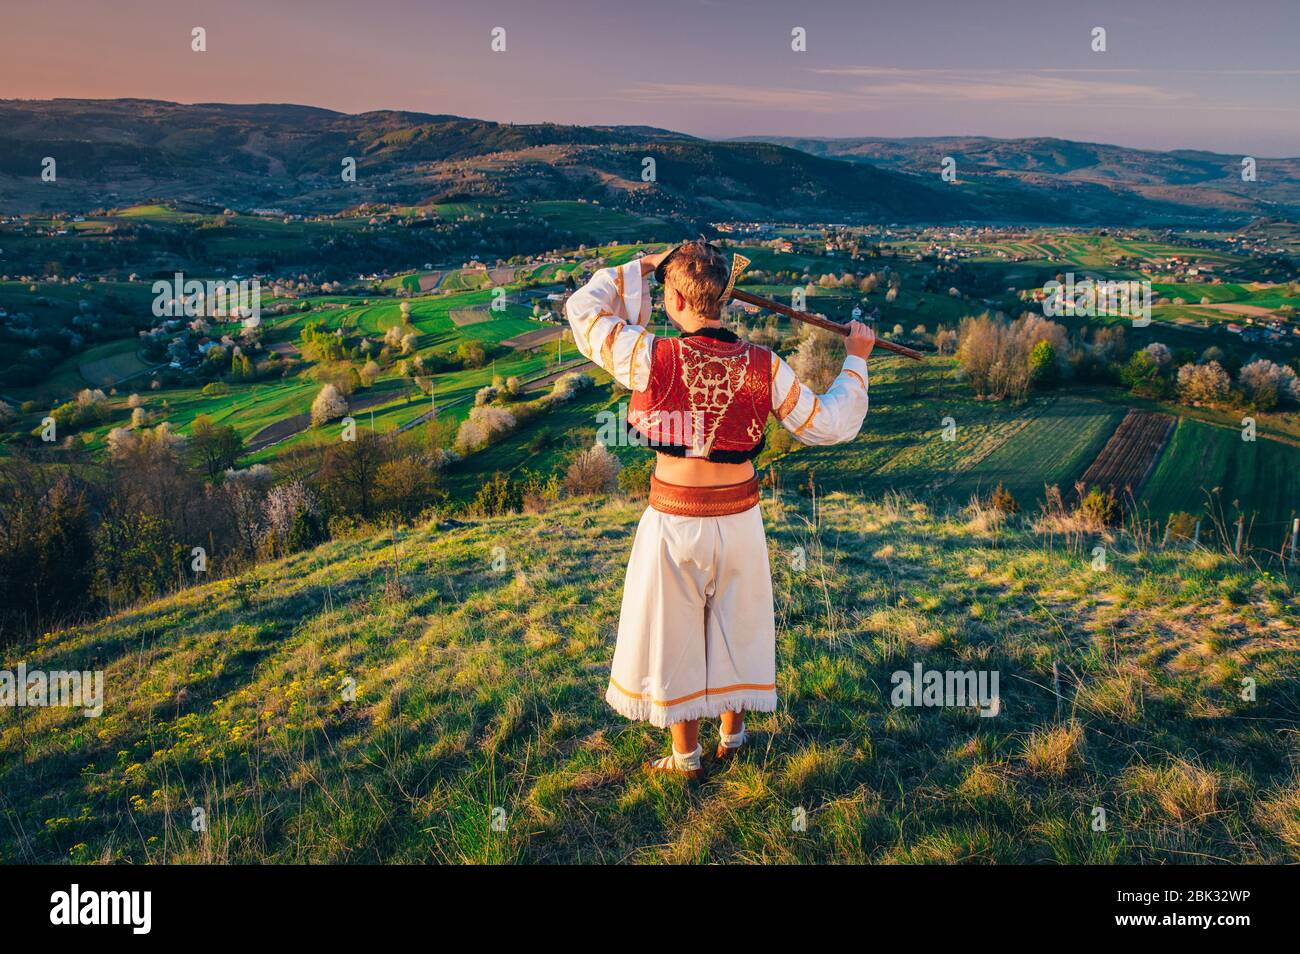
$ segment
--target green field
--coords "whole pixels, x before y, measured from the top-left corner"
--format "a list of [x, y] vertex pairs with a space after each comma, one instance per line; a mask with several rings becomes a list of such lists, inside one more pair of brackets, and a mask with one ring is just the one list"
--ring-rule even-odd
[[1177, 510], [1197, 514], [1207, 510], [1234, 519], [1239, 509], [1256, 514], [1253, 540], [1259, 545], [1277, 550], [1294, 516], [1300, 513], [1300, 447], [1266, 438], [1243, 442], [1241, 430], [1217, 426], [1184, 417], [1178, 424], [1142, 495], [1142, 501], [1158, 517]]
[[974, 466], [958, 473], [944, 489], [958, 501], [977, 493], [986, 494], [1000, 482], [1023, 504], [1043, 499], [1044, 485], [1053, 485], [1067, 493], [1102, 448], [1124, 414], [1123, 408], [1091, 400], [1065, 396], [1035, 409], [1028, 423]]
[[130, 339], [125, 339], [86, 350], [80, 354], [79, 373], [90, 386], [101, 388], [112, 387], [125, 379], [135, 377], [149, 368], [137, 355], [137, 341]]
[[529, 204], [530, 210], [554, 226], [580, 234], [596, 234], [615, 239], [648, 240], [665, 231], [666, 224], [662, 219], [634, 214], [592, 203], [581, 203], [573, 201], [540, 201]]

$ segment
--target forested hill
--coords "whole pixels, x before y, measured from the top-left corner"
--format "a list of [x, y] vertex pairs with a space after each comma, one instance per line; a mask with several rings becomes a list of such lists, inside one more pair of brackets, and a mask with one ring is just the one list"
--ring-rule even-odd
[[[1043, 157], [1039, 140], [962, 152], [962, 173], [976, 180], [945, 185], [937, 176], [935, 149], [956, 149], [947, 141], [790, 140], [716, 142], [645, 126], [516, 125], [438, 114], [385, 110], [354, 114], [291, 104], [180, 104], [149, 100], [62, 100], [0, 102], [0, 212], [79, 211], [149, 200], [185, 201], [237, 208], [270, 207], [305, 213], [334, 212], [370, 203], [407, 204], [492, 199], [506, 203], [542, 199], [585, 199], [634, 212], [698, 221], [749, 219], [905, 222], [1168, 223], [1248, 219], [1257, 214], [1286, 212], [1294, 196], [1273, 181], [1280, 175], [1295, 177], [1292, 166], [1274, 168], [1258, 193], [1203, 187], [1221, 163], [1185, 156], [1148, 161], [1149, 174], [1138, 189], [1123, 176], [1080, 174], [1089, 164]], [[42, 162], [49, 156], [58, 162], [55, 182], [41, 180]], [[343, 180], [346, 159], [356, 160], [356, 181]], [[1136, 152], [1098, 146], [1106, 155]]]

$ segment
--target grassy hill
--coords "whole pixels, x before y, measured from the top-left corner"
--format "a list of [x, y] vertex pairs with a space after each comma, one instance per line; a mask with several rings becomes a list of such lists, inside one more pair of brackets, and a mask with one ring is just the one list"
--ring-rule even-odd
[[[367, 202], [455, 205], [468, 199], [521, 200], [601, 199], [639, 214], [680, 216], [702, 221], [718, 214], [772, 217], [792, 209], [903, 220], [951, 220], [1002, 215], [992, 204], [983, 208], [916, 177], [815, 156], [767, 143], [718, 143], [648, 127], [497, 123], [460, 117], [385, 110], [354, 114], [290, 105], [175, 104], [156, 100], [0, 101], [0, 210], [79, 209], [161, 197], [210, 205], [275, 207], [304, 212], [339, 211]], [[41, 160], [46, 155], [59, 157], [59, 196], [40, 183]], [[1056, 219], [1061, 210], [1030, 199], [1023, 203], [1033, 218]], [[646, 223], [638, 215], [615, 224], [629, 238], [640, 237]], [[642, 159], [652, 155], [660, 165], [654, 186], [641, 180]], [[357, 181], [343, 183], [339, 166], [345, 156], [357, 160]]]
[[[241, 208], [274, 207], [303, 212], [339, 211], [367, 202], [451, 207], [477, 198], [498, 201], [599, 199], [629, 212], [707, 222], [720, 218], [788, 218], [813, 212], [829, 221], [1164, 222], [1248, 221], [1255, 216], [1294, 212], [1300, 204], [1294, 183], [1297, 159], [1261, 159], [1259, 183], [1240, 183], [1240, 157], [1184, 151], [1162, 153], [1051, 139], [996, 140], [974, 137], [910, 140], [830, 140], [778, 136], [716, 143], [653, 127], [498, 123], [454, 116], [382, 109], [358, 114], [287, 104], [183, 104], [139, 99], [95, 100], [0, 101], [0, 210], [77, 209], [162, 198]], [[958, 187], [941, 184], [937, 164], [944, 154], [958, 158]], [[58, 157], [58, 193], [38, 178], [44, 156]], [[358, 180], [344, 184], [338, 175], [344, 156], [358, 161]], [[640, 180], [646, 156], [659, 164], [654, 182]], [[646, 224], [633, 218], [623, 225], [630, 237], [641, 237]]]
[[[8, 709], [0, 719], [0, 861], [271, 862], [714, 862], [718, 861], [1089, 862], [1295, 861], [1300, 853], [1300, 781], [1294, 772], [1300, 638], [1293, 583], [1204, 551], [1130, 552], [1112, 544], [1105, 572], [1091, 569], [1091, 539], [1074, 552], [1017, 528], [995, 534], [895, 497], [871, 504], [845, 494], [824, 499], [816, 523], [803, 498], [764, 502], [778, 608], [779, 712], [751, 718], [752, 747], [698, 790], [639, 774], [638, 762], [664, 750], [663, 734], [618, 718], [601, 702], [618, 614], [621, 579], [640, 505], [615, 500], [566, 504], [543, 514], [404, 529], [396, 537], [346, 539], [86, 625], [49, 634], [24, 658], [29, 667], [105, 669], [105, 713], [96, 720], [65, 709]], [[893, 708], [890, 675], [917, 663], [933, 669], [998, 670], [1002, 710], [991, 719], [960, 709]], [[192, 831], [193, 807], [206, 809], [207, 832]], [[1241, 699], [1242, 678], [1256, 680], [1256, 701]], [[1092, 831], [1095, 807], [1105, 808], [1106, 831]], [[806, 570], [790, 557], [803, 546]], [[355, 679], [355, 702], [340, 690]]]

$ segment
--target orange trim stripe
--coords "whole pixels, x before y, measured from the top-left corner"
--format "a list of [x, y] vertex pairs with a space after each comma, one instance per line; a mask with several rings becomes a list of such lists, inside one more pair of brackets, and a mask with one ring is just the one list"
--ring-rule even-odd
[[805, 422], [801, 425], [793, 432], [796, 436], [803, 432], [812, 422], [819, 411], [821, 406], [818, 399], [814, 394], [814, 404], [811, 412]]
[[792, 383], [785, 398], [774, 412], [778, 421], [783, 421], [794, 409], [801, 398], [802, 387], [796, 378]]
[[624, 300], [625, 286], [625, 280], [623, 266], [615, 267], [615, 289], [618, 300], [615, 307], [616, 313], [627, 318], [626, 309], [626, 304]]
[[618, 335], [627, 324], [623, 320], [616, 323], [607, 336], [602, 346], [601, 351], [602, 365], [606, 370], [613, 371], [613, 348], [614, 342]]
[[855, 371], [851, 369], [844, 369], [844, 372], [851, 375], [858, 380], [865, 390], [867, 387], [865, 380]]
[[600, 311], [588, 323], [586, 327], [583, 331], [583, 337], [589, 341], [591, 332], [597, 322], [603, 317], [609, 317], [609, 315]]
[[659, 707], [669, 707], [707, 695], [719, 695], [742, 690], [751, 690], [766, 691], [775, 689], [775, 684], [752, 684], [744, 683], [713, 689], [704, 689], [675, 699], [667, 700], [647, 699], [643, 694], [630, 692], [622, 687], [611, 677], [609, 681], [611, 686], [630, 698], [640, 701], [649, 701]]
[[629, 359], [628, 378], [633, 390], [636, 390], [636, 359], [638, 351], [643, 343], [648, 331], [642, 328], [635, 342]]

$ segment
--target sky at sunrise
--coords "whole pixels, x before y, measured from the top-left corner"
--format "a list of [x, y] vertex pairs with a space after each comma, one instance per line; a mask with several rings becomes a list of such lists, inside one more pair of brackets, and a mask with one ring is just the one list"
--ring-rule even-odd
[[[1295, 0], [1144, 0], [959, 2], [930, 0], [802, 2], [703, 0], [444, 3], [437, 0], [223, 0], [137, 0], [22, 3], [5, 0], [0, 37], [0, 98], [150, 98], [187, 102], [293, 102], [352, 112], [389, 108], [516, 122], [647, 124], [712, 138], [752, 135], [833, 136], [1051, 136], [1158, 149], [1193, 148], [1263, 156], [1300, 155], [1300, 3]], [[191, 51], [191, 29], [206, 29], [207, 52]], [[1106, 52], [1092, 51], [1093, 27], [1106, 28]], [[791, 30], [806, 30], [807, 51], [791, 50]], [[506, 50], [493, 52], [491, 32], [504, 27]]]

